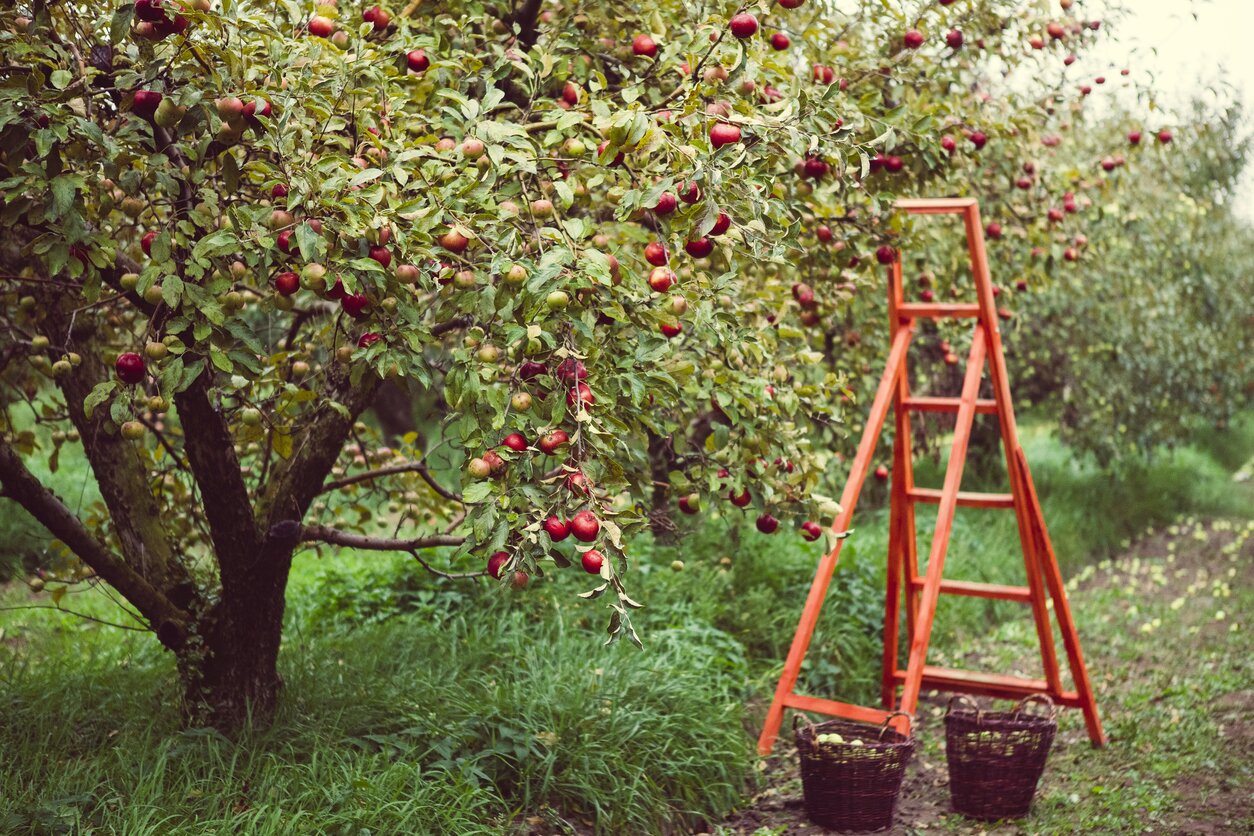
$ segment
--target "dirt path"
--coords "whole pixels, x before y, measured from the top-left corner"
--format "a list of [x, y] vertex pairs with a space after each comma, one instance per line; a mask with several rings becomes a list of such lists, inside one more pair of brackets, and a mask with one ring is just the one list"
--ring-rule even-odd
[[[892, 833], [1144, 833], [1234, 834], [1254, 832], [1254, 622], [1254, 523], [1186, 522], [1138, 541], [1120, 560], [1087, 569], [1068, 586], [1111, 744], [1098, 751], [1089, 747], [1079, 712], [1065, 711], [1032, 815], [1021, 822], [980, 824], [949, 811], [948, 777], [944, 756], [943, 708], [948, 696], [933, 693], [923, 703], [918, 721], [919, 751], [909, 767]], [[826, 832], [805, 819], [795, 751], [783, 736], [778, 754], [766, 763], [765, 786], [748, 810], [723, 825], [724, 834], [816, 834]], [[1005, 625], [962, 648], [997, 670], [1033, 671], [1036, 652], [1030, 623]]]

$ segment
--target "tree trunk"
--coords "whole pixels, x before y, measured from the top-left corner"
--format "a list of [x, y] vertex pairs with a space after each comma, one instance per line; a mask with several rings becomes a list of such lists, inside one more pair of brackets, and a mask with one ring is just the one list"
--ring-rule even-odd
[[282, 684], [277, 667], [285, 605], [285, 591], [292, 550], [280, 555], [264, 548], [246, 576], [224, 585], [220, 599], [199, 623], [199, 634], [179, 656], [179, 667], [184, 689], [184, 715], [188, 725], [211, 726], [228, 734], [238, 731], [247, 724], [263, 727], [272, 721]]

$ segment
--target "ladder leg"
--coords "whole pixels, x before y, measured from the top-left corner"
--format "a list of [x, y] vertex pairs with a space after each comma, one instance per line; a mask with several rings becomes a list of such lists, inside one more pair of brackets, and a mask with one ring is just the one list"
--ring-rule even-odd
[[989, 377], [993, 390], [1011, 492], [1015, 499], [1014, 508], [1035, 625], [1045, 678], [1052, 694], [1061, 693], [1062, 687], [1052, 628], [1042, 584], [1041, 553], [1038, 549], [1030, 513], [1022, 487], [1023, 482], [1016, 452], [1020, 449], [1009, 384], [1009, 379], [1001, 343], [1000, 329], [978, 207], [973, 205], [964, 213], [969, 251], [981, 314], [981, 321], [987, 329]]
[[895, 430], [887, 563], [886, 597], [881, 701], [886, 710], [895, 706], [901, 607], [904, 586], [906, 605], [907, 639], [912, 640], [914, 632], [914, 608], [917, 597], [912, 581], [917, 573], [913, 504], [908, 493], [914, 486], [912, 463], [912, 445], [909, 414], [903, 403], [908, 394], [907, 366], [899, 377], [894, 401], [895, 415]]
[[1076, 690], [1080, 698], [1088, 733], [1093, 746], [1103, 746], [1106, 741], [1078, 635], [1069, 605], [1061, 572], [1044, 521], [1043, 514], [1022, 447], [1018, 447], [1015, 454], [1028, 505], [1029, 517], [1039, 549], [1045, 582], [1051, 596]]
[[[772, 749], [782, 723], [786, 700], [792, 694], [839, 556], [843, 538], [820, 562], [814, 579], [758, 742], [758, 752], [765, 756]], [[888, 359], [841, 500], [842, 509], [833, 527], [839, 532], [847, 531], [879, 437], [890, 407], [897, 379], [903, 367], [912, 332], [910, 328], [902, 328], [895, 335]]]
[[986, 355], [986, 327], [981, 323], [975, 329], [954, 430], [954, 437], [942, 490], [934, 533], [916, 623], [916, 629], [911, 641], [908, 663], [901, 698], [901, 711], [908, 713], [915, 712], [922, 685], [922, 680], [931, 630], [939, 596], [945, 558], [957, 504], [957, 496], [963, 471], [975, 413], [975, 408]]
[[897, 667], [902, 579], [904, 564], [903, 524], [904, 505], [908, 504], [904, 483], [905, 477], [901, 470], [903, 440], [899, 434], [894, 441], [894, 465], [891, 477], [889, 536], [886, 573], [885, 615], [883, 641], [881, 703], [885, 709], [891, 709], [895, 701], [896, 691], [894, 676]]

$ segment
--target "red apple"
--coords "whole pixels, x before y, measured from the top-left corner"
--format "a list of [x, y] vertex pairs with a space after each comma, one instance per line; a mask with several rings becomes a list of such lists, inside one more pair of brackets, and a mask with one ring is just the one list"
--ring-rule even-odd
[[581, 558], [581, 564], [585, 572], [596, 575], [600, 574], [604, 561], [604, 556], [599, 551], [592, 549], [584, 553]]
[[955, 29], [946, 34], [946, 43], [948, 47], [955, 51], [959, 50], [963, 46], [964, 40], [964, 34], [959, 30]]
[[[610, 141], [606, 140], [598, 144], [597, 153], [598, 159], [604, 157], [610, 145]], [[618, 151], [609, 163], [610, 166], [620, 166], [624, 161], [624, 155], [622, 151]]]
[[770, 41], [771, 45], [775, 50], [780, 51], [787, 49], [790, 45], [790, 40], [788, 36], [781, 32], [776, 32], [771, 36]]
[[277, 292], [285, 296], [289, 296], [297, 292], [300, 288], [300, 280], [297, 273], [289, 271], [285, 271], [275, 276], [274, 281], [274, 286]]
[[362, 21], [371, 22], [375, 31], [382, 31], [387, 29], [391, 19], [390, 14], [379, 6], [374, 6], [362, 12]]
[[664, 192], [659, 198], [657, 203], [654, 207], [654, 211], [658, 214], [663, 216], [668, 215], [677, 209], [677, 199], [676, 195], [670, 192]]
[[816, 541], [822, 537], [823, 531], [821, 526], [815, 522], [811, 521], [806, 521], [801, 525], [802, 536], [807, 540], [812, 542]]
[[990, 222], [985, 229], [986, 236], [991, 239], [998, 239], [1002, 237], [1003, 230], [1001, 224], [997, 222]]
[[726, 233], [730, 227], [731, 219], [726, 213], [720, 211], [714, 225], [711, 229], [708, 234], [712, 236], [720, 236]]
[[875, 469], [874, 474], [875, 479], [882, 482], [888, 480], [889, 472], [886, 466], [880, 465]]
[[550, 516], [543, 521], [543, 527], [553, 542], [559, 542], [564, 540], [571, 532], [571, 526], [569, 522], [562, 520], [556, 516]]
[[155, 113], [157, 108], [163, 99], [163, 95], [159, 92], [141, 89], [135, 92], [132, 101], [131, 109], [133, 113], [146, 118], [151, 118]]
[[721, 122], [717, 122], [710, 127], [709, 135], [712, 146], [716, 149], [726, 145], [740, 142], [741, 138], [741, 131], [739, 127], [733, 124]]
[[897, 255], [895, 248], [889, 245], [883, 245], [876, 249], [876, 260], [882, 265], [891, 265], [896, 261]]
[[714, 246], [713, 242], [708, 238], [699, 238], [685, 243], [685, 251], [694, 258], [703, 258], [707, 257], [713, 252]]
[[659, 332], [669, 339], [673, 339], [682, 333], [682, 324], [678, 323], [673, 324], [665, 322], [659, 323]]
[[647, 34], [640, 34], [633, 39], [632, 46], [633, 53], [638, 56], [651, 57], [655, 57], [658, 51], [658, 47], [655, 41]]
[[1158, 132], [1157, 137], [1158, 141], [1162, 144], [1167, 144], [1171, 142], [1173, 138], [1173, 134], [1170, 130], [1164, 129]]
[[593, 542], [600, 533], [600, 523], [595, 513], [589, 510], [583, 510], [576, 513], [570, 520], [570, 530], [577, 540], [584, 542]]
[[385, 269], [389, 267], [391, 262], [391, 255], [388, 249], [382, 246], [375, 245], [369, 248], [369, 257], [377, 262]]
[[654, 241], [646, 244], [644, 251], [645, 260], [650, 264], [659, 267], [666, 265], [668, 261], [668, 254], [665, 246], [659, 242]]
[[500, 579], [503, 566], [509, 561], [509, 554], [503, 551], [499, 551], [492, 554], [489, 559], [487, 566], [487, 571], [489, 575], [495, 579]]
[[661, 293], [666, 293], [675, 282], [675, 274], [669, 268], [668, 267], [655, 267], [649, 274], [648, 281], [650, 288], [655, 291]]
[[903, 37], [903, 45], [908, 49], [918, 49], [924, 42], [924, 35], [917, 30], [913, 29], [907, 31]]
[[983, 148], [987, 142], [988, 137], [983, 131], [974, 131], [970, 134], [969, 139], [974, 147], [978, 150]]
[[527, 440], [519, 433], [515, 432], [509, 434], [502, 439], [502, 445], [516, 452], [522, 452], [526, 451], [528, 444]]
[[1135, 145], [1139, 145], [1143, 134], [1139, 131], [1132, 131], [1128, 133], [1127, 138], [1130, 144]]
[[358, 293], [354, 294], [347, 294], [340, 300], [342, 306], [346, 313], [355, 318], [359, 318], [363, 317], [364, 313], [369, 306], [369, 299], [365, 294]]
[[413, 71], [418, 72], [422, 72], [429, 68], [430, 62], [423, 49], [416, 49], [408, 52], [406, 57], [408, 68]]
[[587, 369], [581, 361], [568, 357], [559, 364], [554, 373], [555, 377], [564, 382], [570, 383], [587, 379], [588, 375]]
[[679, 498], [678, 502], [678, 506], [683, 513], [691, 515], [698, 513], [700, 509], [699, 502], [699, 496], [694, 493]]
[[568, 490], [573, 493], [585, 496], [591, 495], [591, 484], [585, 475], [580, 471], [575, 471], [566, 477], [565, 484]]
[[816, 157], [807, 157], [804, 162], [803, 167], [803, 171], [804, 175], [812, 179], [818, 180], [826, 176], [829, 171], [829, 165], [823, 159]]
[[310, 35], [323, 38], [329, 38], [335, 29], [333, 21], [326, 17], [319, 15], [311, 18], [307, 25], [307, 30]]
[[943, 150], [950, 154], [952, 154], [956, 148], [956, 141], [950, 136], [944, 136], [941, 140], [941, 146]]
[[467, 248], [469, 244], [469, 239], [456, 229], [451, 229], [438, 238], [438, 243], [445, 249], [456, 254], [463, 253]]
[[382, 340], [382, 336], [378, 333], [374, 332], [368, 332], [363, 334], [359, 337], [358, 344], [358, 348], [366, 348]]
[[152, 243], [159, 234], [157, 231], [149, 231], [141, 238], [141, 248], [146, 256], [151, 256]]
[[568, 407], [572, 409], [576, 408], [577, 404], [592, 406], [595, 402], [595, 398], [589, 386], [585, 383], [579, 382], [567, 392], [566, 398]]
[[538, 441], [537, 445], [542, 452], [548, 455], [552, 455], [557, 449], [569, 442], [569, 436], [564, 430], [555, 430], [540, 437]]
[[746, 39], [752, 37], [758, 31], [758, 21], [751, 13], [743, 12], [732, 17], [730, 24], [730, 31], [737, 39]]
[[115, 363], [115, 372], [120, 381], [129, 385], [137, 384], [143, 381], [146, 371], [146, 363], [140, 354], [132, 352], [121, 353]]
[[746, 487], [739, 495], [735, 494], [734, 490], [729, 491], [728, 498], [735, 506], [742, 508], [747, 507], [751, 502], [751, 493]]

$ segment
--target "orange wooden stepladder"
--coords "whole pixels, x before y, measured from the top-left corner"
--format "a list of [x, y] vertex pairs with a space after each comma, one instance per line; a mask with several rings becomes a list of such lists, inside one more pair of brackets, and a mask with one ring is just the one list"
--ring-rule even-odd
[[[896, 208], [910, 214], [957, 214], [963, 217], [978, 302], [971, 304], [908, 303], [904, 300], [900, 254], [889, 269], [890, 352], [841, 500], [842, 508], [833, 526], [837, 532], [847, 531], [889, 409], [894, 412], [895, 430], [890, 504], [881, 710], [793, 692], [840, 553], [843, 538], [820, 562], [757, 746], [762, 755], [771, 752], [787, 708], [882, 724], [895, 711], [914, 714], [922, 688], [1010, 698], [1045, 692], [1059, 705], [1082, 708], [1091, 742], [1099, 747], [1105, 740], [1060, 572], [1017, 433], [978, 205], [974, 198], [901, 199]], [[1023, 602], [1031, 607], [1039, 641], [1045, 678], [1033, 679], [928, 666], [925, 660], [940, 593]], [[1028, 583], [1022, 587], [944, 580], [942, 571], [957, 506], [1014, 510]], [[919, 318], [970, 318], [976, 322], [961, 393], [959, 398], [911, 397], [908, 384], [907, 351]], [[963, 492], [959, 489], [975, 414], [997, 414], [1011, 491], [1004, 494]], [[943, 485], [939, 490], [917, 487], [913, 481], [910, 418], [911, 411], [956, 413], [952, 446]], [[915, 535], [915, 510], [918, 503], [936, 503], [939, 508], [925, 573], [920, 576]], [[1050, 615], [1051, 598], [1075, 689], [1063, 690]], [[899, 667], [898, 649], [903, 597], [909, 656], [904, 670]], [[977, 397], [987, 359], [993, 399]], [[903, 717], [892, 722], [904, 732]]]

